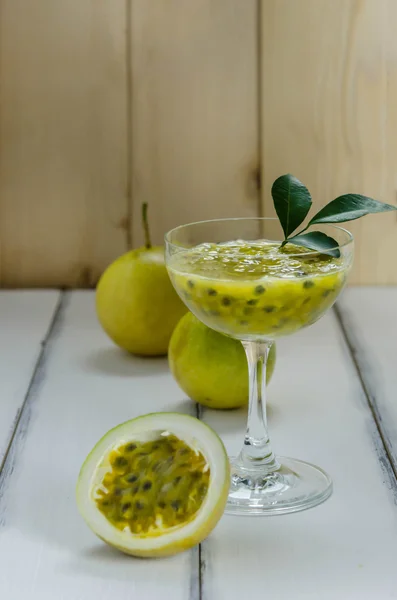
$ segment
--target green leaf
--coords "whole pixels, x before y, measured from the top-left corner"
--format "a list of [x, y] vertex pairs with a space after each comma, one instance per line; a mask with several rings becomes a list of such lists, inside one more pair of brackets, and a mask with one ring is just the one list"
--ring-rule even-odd
[[318, 212], [311, 220], [309, 224], [328, 223], [339, 223], [354, 220], [371, 213], [376, 213], [397, 210], [396, 206], [389, 205], [359, 194], [345, 194], [337, 198], [329, 203]]
[[274, 206], [284, 232], [286, 238], [303, 222], [311, 206], [312, 202], [311, 196], [307, 188], [296, 178], [289, 174], [278, 177], [273, 184], [271, 192], [273, 198]]
[[321, 252], [332, 256], [338, 258], [340, 257], [340, 252], [337, 241], [331, 237], [319, 231], [315, 231], [305, 234], [301, 234], [288, 239], [288, 243], [292, 243], [303, 247]]

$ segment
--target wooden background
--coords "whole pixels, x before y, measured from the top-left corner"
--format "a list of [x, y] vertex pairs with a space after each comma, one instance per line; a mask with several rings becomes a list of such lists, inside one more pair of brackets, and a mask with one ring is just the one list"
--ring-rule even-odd
[[[167, 229], [187, 221], [224, 216], [273, 215], [269, 190], [275, 177], [290, 171], [309, 185], [318, 207], [347, 190], [364, 193], [390, 203], [396, 203], [397, 175], [397, 0], [67, 0], [0, 0], [0, 282], [2, 286], [93, 286], [106, 265], [129, 247], [142, 243], [139, 219], [141, 201], [149, 201], [153, 236], [158, 243]], [[391, 213], [366, 218], [351, 225], [357, 240], [353, 283], [397, 284], [397, 216]]]

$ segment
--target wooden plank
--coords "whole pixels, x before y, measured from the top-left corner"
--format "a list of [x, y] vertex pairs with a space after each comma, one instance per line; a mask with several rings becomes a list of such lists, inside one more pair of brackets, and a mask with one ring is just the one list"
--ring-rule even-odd
[[197, 220], [231, 216], [256, 216], [258, 212], [258, 180], [257, 29], [257, 0], [217, 0], [150, 2], [146, 0], [132, 0], [131, 22], [132, 154], [132, 189], [134, 205], [133, 236], [135, 241], [142, 241], [140, 222], [140, 204], [148, 200], [154, 241], [162, 243], [164, 232], [177, 225]]
[[29, 291], [21, 292], [1, 291], [0, 296], [0, 412], [0, 469], [19, 416], [33, 374], [42, 351], [42, 347], [56, 307], [59, 293], [54, 291], [33, 292]]
[[[286, 172], [292, 172], [310, 187], [317, 208], [343, 193], [352, 191], [369, 195], [392, 204], [396, 204], [396, 180], [395, 157], [397, 153], [397, 110], [397, 39], [394, 25], [397, 19], [397, 3], [393, 0], [269, 0], [262, 2], [261, 33], [261, 95], [263, 210], [266, 216], [274, 215], [269, 189], [275, 178]], [[397, 252], [396, 215], [385, 214], [367, 218], [347, 225], [355, 234], [357, 255], [351, 281], [360, 284], [369, 283], [378, 284], [397, 283], [397, 273], [393, 259]]]
[[93, 293], [77, 292], [64, 301], [41, 364], [42, 377], [32, 388], [0, 481], [0, 560], [1, 566], [0, 597], [14, 600], [25, 597], [31, 600], [100, 600], [115, 596], [120, 600], [135, 598], [158, 599], [159, 595], [179, 600], [198, 600], [197, 551], [160, 561], [140, 560], [125, 556], [109, 548], [95, 537], [85, 525], [77, 511], [74, 494], [76, 479], [85, 456], [104, 433], [113, 426], [142, 413], [161, 410], [193, 411], [196, 407], [189, 401], [184, 401], [169, 373], [166, 360], [135, 359], [118, 351], [108, 340], [96, 321]]
[[382, 288], [372, 288], [348, 289], [338, 304], [338, 313], [367, 394], [367, 398], [397, 476], [397, 406], [396, 402], [397, 386], [396, 353], [397, 327], [396, 311], [397, 303], [397, 288]]
[[[247, 590], [262, 590], [262, 596], [276, 600], [319, 598], [323, 600], [365, 600], [395, 598], [397, 579], [395, 565], [397, 546], [397, 521], [396, 517], [397, 487], [349, 352], [332, 312], [314, 326], [278, 342], [278, 362], [273, 380], [269, 388], [271, 408], [269, 421], [274, 450], [287, 456], [293, 456], [319, 464], [332, 475], [335, 489], [333, 496], [321, 506], [305, 512], [274, 518], [238, 518], [225, 516], [213, 534], [203, 545], [202, 555], [206, 566], [202, 596], [208, 600], [223, 598], [239, 600], [247, 595]], [[202, 417], [221, 433], [230, 452], [239, 452], [244, 430], [245, 411], [230, 413], [206, 410]]]
[[30, 0], [2, 0], [0, 4], [0, 155], [0, 199], [1, 283], [6, 286], [93, 286], [104, 267], [116, 256], [126, 249], [129, 210], [126, 192], [127, 170], [127, 123], [125, 12], [125, 0]]

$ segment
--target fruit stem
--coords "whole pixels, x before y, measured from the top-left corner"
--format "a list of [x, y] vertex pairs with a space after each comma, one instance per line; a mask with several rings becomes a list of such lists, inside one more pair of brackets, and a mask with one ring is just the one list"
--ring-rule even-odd
[[142, 222], [144, 231], [145, 243], [145, 247], [149, 250], [152, 246], [151, 242], [149, 226], [147, 214], [148, 210], [148, 202], [147, 204], [146, 202], [142, 204]]

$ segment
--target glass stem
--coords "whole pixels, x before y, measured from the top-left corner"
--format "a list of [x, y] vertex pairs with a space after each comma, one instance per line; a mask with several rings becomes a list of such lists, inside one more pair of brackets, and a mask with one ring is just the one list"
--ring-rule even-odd
[[263, 473], [271, 473], [279, 469], [280, 465], [277, 461], [271, 447], [268, 433], [266, 413], [266, 369], [268, 356], [272, 342], [242, 342], [247, 357], [249, 377], [249, 398], [248, 419], [247, 428], [244, 440], [244, 445], [236, 462], [243, 468], [249, 470], [259, 470]]

